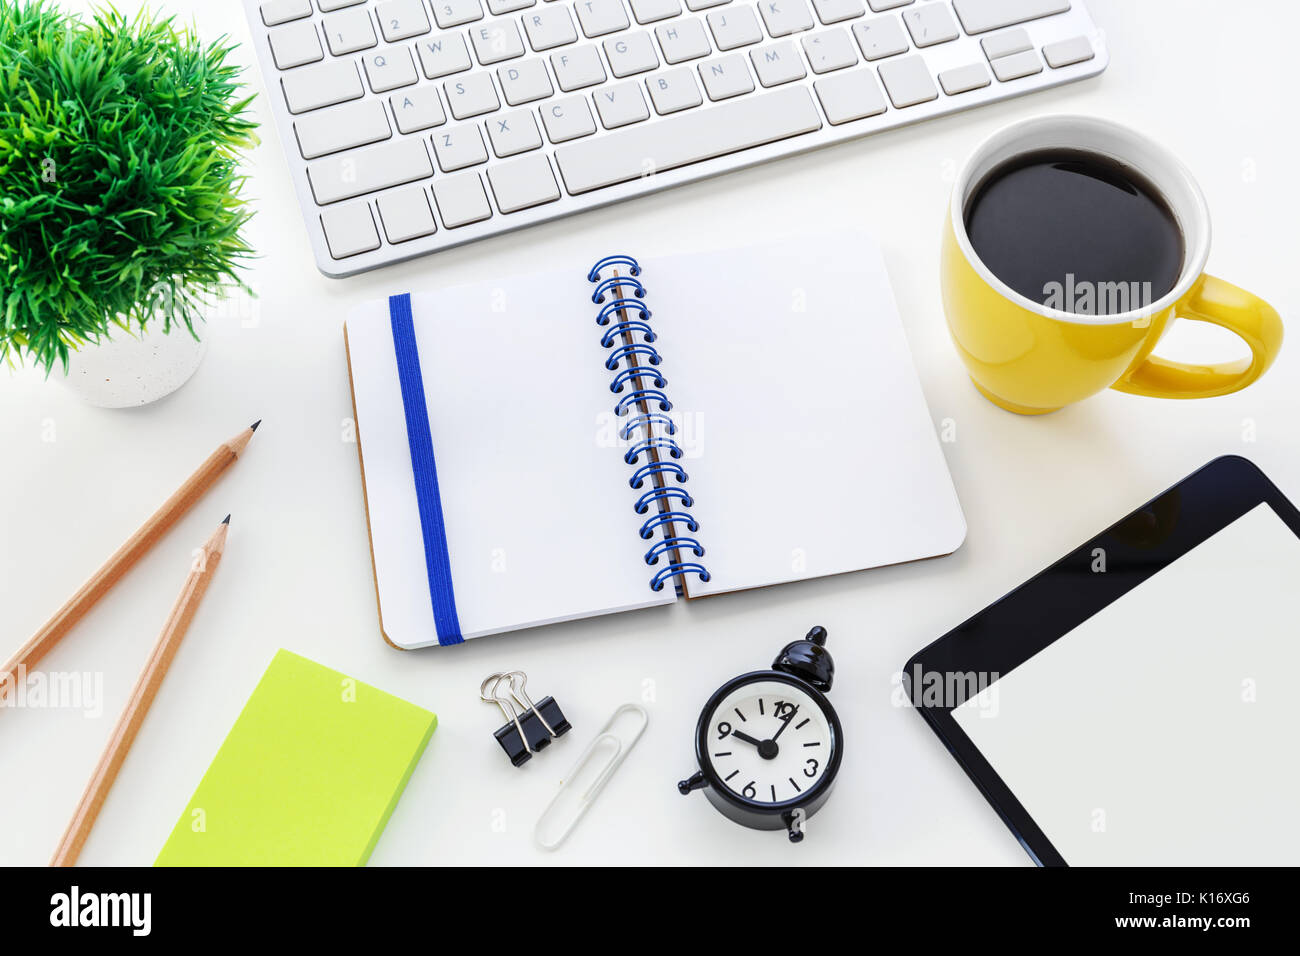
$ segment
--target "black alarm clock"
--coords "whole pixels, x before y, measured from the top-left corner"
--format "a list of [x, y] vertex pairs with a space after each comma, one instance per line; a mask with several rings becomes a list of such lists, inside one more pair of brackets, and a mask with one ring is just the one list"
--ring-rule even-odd
[[722, 685], [705, 704], [696, 729], [695, 752], [699, 770], [677, 785], [683, 796], [700, 788], [716, 809], [734, 822], [761, 830], [787, 830], [791, 842], [803, 840], [803, 822], [819, 810], [828, 798], [841, 763], [843, 738], [840, 720], [825, 695], [833, 683], [834, 662], [825, 647], [827, 631], [815, 626], [804, 639], [787, 644], [770, 669], [743, 674]]

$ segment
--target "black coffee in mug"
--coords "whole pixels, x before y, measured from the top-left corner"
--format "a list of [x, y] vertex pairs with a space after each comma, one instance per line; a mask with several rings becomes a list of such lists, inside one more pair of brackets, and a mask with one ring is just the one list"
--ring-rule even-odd
[[1168, 202], [1154, 185], [1130, 167], [1108, 157], [1079, 149], [1053, 148], [1024, 153], [994, 168], [972, 192], [964, 213], [966, 231], [977, 256], [1001, 280], [1021, 295], [1045, 306], [1077, 314], [1100, 315], [1117, 314], [1149, 306], [1173, 289], [1182, 272], [1185, 252], [1183, 236]]

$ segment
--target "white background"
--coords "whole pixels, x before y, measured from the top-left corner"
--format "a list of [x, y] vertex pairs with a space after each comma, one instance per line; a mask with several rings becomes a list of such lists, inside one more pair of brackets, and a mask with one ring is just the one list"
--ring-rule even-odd
[[[187, 570], [189, 555], [228, 510], [235, 513], [226, 557], [81, 858], [85, 864], [150, 864], [276, 648], [283, 646], [437, 711], [441, 723], [373, 855], [372, 864], [523, 863], [819, 863], [1027, 865], [1027, 857], [920, 718], [893, 701], [892, 674], [919, 649], [1169, 484], [1223, 452], [1249, 455], [1291, 496], [1300, 496], [1300, 450], [1295, 442], [1300, 347], [1292, 341], [1266, 379], [1238, 396], [1200, 402], [1160, 401], [1108, 393], [1052, 416], [1024, 420], [990, 406], [971, 389], [946, 335], [937, 280], [939, 238], [951, 176], [964, 156], [993, 129], [1023, 117], [1058, 111], [1095, 113], [1133, 125], [1173, 148], [1202, 181], [1215, 223], [1211, 271], [1267, 297], [1287, 317], [1297, 308], [1297, 143], [1291, 63], [1300, 9], [1265, 0], [1087, 0], [1109, 41], [1113, 63], [1099, 79], [745, 171], [340, 282], [321, 278], [314, 266], [275, 130], [267, 124], [250, 159], [251, 243], [262, 255], [248, 277], [259, 293], [250, 322], [228, 317], [210, 326], [211, 349], [196, 377], [172, 398], [133, 412], [92, 410], [56, 381], [29, 371], [0, 373], [0, 639], [6, 652], [26, 639], [219, 442], [259, 417], [266, 420], [242, 462], [45, 661], [51, 670], [103, 672], [106, 714], [97, 721], [68, 710], [0, 710], [0, 820], [0, 864], [46, 863]], [[379, 640], [355, 445], [342, 440], [351, 411], [340, 324], [351, 304], [388, 293], [551, 267], [575, 267], [593, 245], [651, 255], [824, 227], [863, 226], [881, 241], [936, 428], [949, 419], [956, 439], [943, 445], [971, 528], [966, 545], [949, 558], [486, 639], [459, 648], [397, 653]], [[800, 846], [726, 822], [697, 794], [681, 798], [673, 785], [692, 771], [691, 739], [700, 706], [733, 674], [767, 666], [778, 649], [816, 624], [827, 626], [838, 669], [833, 694], [849, 742], [838, 788]], [[646, 700], [651, 727], [567, 845], [549, 857], [531, 845], [531, 826], [571, 764], [617, 704]], [[476, 698], [481, 678], [499, 668], [525, 668], [536, 696], [555, 694], [576, 730], [521, 771], [511, 768], [490, 737], [500, 715]], [[209, 38], [249, 39], [238, 3], [163, 3]], [[1209, 359], [1240, 348], [1217, 335], [1179, 336], [1180, 357]]]

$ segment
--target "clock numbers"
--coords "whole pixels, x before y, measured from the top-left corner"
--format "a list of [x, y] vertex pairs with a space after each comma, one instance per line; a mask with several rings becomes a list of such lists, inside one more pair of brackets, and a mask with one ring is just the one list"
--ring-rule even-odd
[[797, 686], [775, 681], [758, 681], [740, 686], [718, 704], [711, 721], [715, 744], [708, 756], [722, 786], [750, 802], [779, 804], [804, 798], [821, 782], [826, 756], [810, 757], [805, 748], [831, 748], [834, 744], [820, 704]]

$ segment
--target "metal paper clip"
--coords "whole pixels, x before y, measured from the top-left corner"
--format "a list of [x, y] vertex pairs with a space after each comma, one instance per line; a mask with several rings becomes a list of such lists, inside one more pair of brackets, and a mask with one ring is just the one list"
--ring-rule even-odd
[[[621, 706], [615, 711], [601, 731], [586, 749], [560, 784], [560, 789], [538, 819], [534, 832], [536, 842], [542, 849], [551, 850], [558, 848], [575, 828], [596, 798], [648, 726], [648, 712], [641, 706], [629, 703]], [[620, 721], [628, 726], [616, 732], [615, 727]]]
[[480, 697], [483, 701], [496, 704], [508, 721], [493, 733], [514, 766], [518, 767], [550, 744], [552, 740], [568, 732], [572, 727], [553, 698], [548, 696], [535, 704], [526, 692], [527, 677], [521, 670], [489, 675], [481, 684]]

